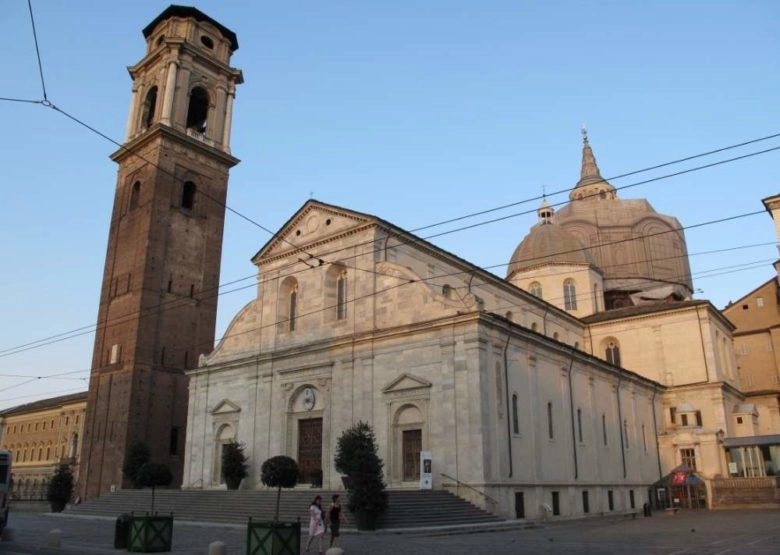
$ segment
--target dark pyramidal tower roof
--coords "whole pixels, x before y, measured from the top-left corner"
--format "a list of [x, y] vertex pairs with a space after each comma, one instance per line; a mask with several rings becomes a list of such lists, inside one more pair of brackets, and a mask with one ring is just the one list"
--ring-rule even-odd
[[212, 25], [220, 31], [224, 37], [230, 41], [231, 45], [231, 52], [235, 52], [239, 48], [236, 34], [232, 31], [199, 10], [193, 7], [177, 5], [172, 5], [167, 8], [142, 30], [145, 38], [148, 38], [158, 24], [163, 21], [172, 17], [191, 17], [198, 21], [206, 22]]

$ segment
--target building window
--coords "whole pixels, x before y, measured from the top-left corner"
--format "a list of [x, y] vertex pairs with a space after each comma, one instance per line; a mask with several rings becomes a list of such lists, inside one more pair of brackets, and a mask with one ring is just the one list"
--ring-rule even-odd
[[280, 332], [287, 331], [291, 332], [295, 330], [297, 326], [298, 306], [298, 298], [299, 288], [297, 280], [291, 276], [287, 276], [282, 282], [279, 288], [278, 299], [277, 320]]
[[290, 291], [289, 298], [289, 331], [295, 331], [296, 327], [297, 309], [297, 286]]
[[670, 421], [672, 424], [676, 424], [676, 408], [674, 407], [670, 407], [669, 411], [670, 417]]
[[150, 128], [154, 120], [157, 101], [158, 89], [155, 85], [147, 93], [143, 108], [143, 124], [144, 128]]
[[519, 428], [518, 405], [518, 398], [517, 394], [513, 394], [512, 399], [512, 415], [513, 431], [515, 434], [519, 434]]
[[583, 513], [588, 514], [589, 512], [589, 492], [587, 491], [583, 491], [582, 494], [582, 501]]
[[574, 281], [572, 279], [568, 279], [564, 281], [563, 289], [564, 295], [564, 306], [565, 310], [577, 310], [576, 289]]
[[695, 450], [692, 448], [686, 448], [680, 450], [682, 464], [686, 465], [695, 471], [697, 469], [696, 465], [696, 461]]
[[627, 419], [624, 419], [623, 424], [625, 447], [627, 449], [629, 449], [630, 445], [629, 444], [629, 435], [628, 428]]
[[607, 362], [615, 366], [621, 366], [620, 349], [618, 344], [616, 340], [612, 339], [607, 341], [605, 350], [606, 358]]
[[560, 515], [560, 509], [559, 492], [557, 491], [553, 491], [552, 494], [552, 514], [556, 516]]
[[756, 306], [760, 308], [764, 306], [764, 298], [762, 297], [757, 297], [756, 300]]
[[697, 410], [695, 413], [696, 422], [696, 426], [701, 427], [702, 427], [703, 424], [701, 412]]
[[206, 132], [209, 102], [209, 96], [205, 89], [200, 87], [196, 87], [191, 90], [186, 123], [186, 128], [191, 129], [201, 134]]
[[194, 208], [194, 204], [196, 191], [196, 186], [192, 181], [188, 181], [184, 183], [182, 190], [181, 207], [184, 209], [192, 210]]
[[609, 511], [613, 511], [614, 509], [614, 499], [613, 490], [608, 490], [608, 507]]
[[554, 439], [553, 413], [552, 408], [552, 403], [548, 401], [547, 408], [548, 432], [549, 439]]
[[346, 272], [343, 272], [338, 276], [336, 285], [337, 289], [337, 319], [342, 320], [346, 318], [347, 312], [347, 279]]
[[582, 411], [578, 407], [577, 412], [577, 418], [578, 434], [579, 442], [583, 442], [582, 420]]
[[141, 185], [140, 181], [135, 181], [132, 186], [129, 204], [129, 208], [131, 211], [137, 208], [139, 203]]
[[602, 422], [603, 442], [604, 446], [608, 446], [608, 440], [606, 422], [606, 415], [602, 413]]
[[541, 299], [543, 298], [543, 296], [542, 285], [538, 282], [532, 282], [529, 286], [529, 292], [533, 295]]
[[683, 427], [688, 426], [688, 415], [686, 414], [681, 414], [681, 424]]
[[121, 347], [118, 343], [111, 346], [109, 364], [116, 364], [120, 362], [121, 354]]
[[630, 508], [633, 509], [635, 508], [635, 499], [634, 490], [629, 490], [629, 496], [630, 504]]
[[452, 299], [453, 295], [453, 291], [451, 286], [447, 284], [446, 284], [442, 286], [442, 294], [445, 298], [450, 299]]

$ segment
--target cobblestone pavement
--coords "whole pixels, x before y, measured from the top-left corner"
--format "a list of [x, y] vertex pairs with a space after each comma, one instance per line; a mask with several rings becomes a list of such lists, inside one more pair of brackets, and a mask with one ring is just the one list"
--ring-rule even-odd
[[[756, 510], [751, 511], [683, 512], [673, 516], [655, 513], [652, 518], [609, 517], [547, 523], [532, 527], [519, 527], [503, 530], [487, 528], [479, 532], [435, 529], [391, 532], [363, 533], [346, 530], [342, 537], [342, 545], [347, 554], [387, 555], [401, 553], [406, 555], [441, 554], [483, 554], [487, 555], [552, 553], [557, 554], [609, 554], [724, 555], [729, 554], [776, 555], [780, 550], [780, 510]], [[27, 513], [15, 513], [11, 519], [12, 541], [0, 542], [0, 553], [10, 555], [115, 554], [121, 552], [113, 549], [114, 519]], [[218, 539], [226, 544], [228, 555], [245, 553], [246, 531], [244, 527], [199, 523], [177, 522], [174, 527], [173, 554], [205, 555], [209, 543]], [[61, 548], [47, 548], [48, 531], [56, 528], [61, 530]]]

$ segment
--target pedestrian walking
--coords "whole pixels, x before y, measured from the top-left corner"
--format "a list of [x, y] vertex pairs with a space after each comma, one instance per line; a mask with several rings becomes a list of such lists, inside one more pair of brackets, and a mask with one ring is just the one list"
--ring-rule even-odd
[[319, 543], [319, 553], [323, 555], [323, 543], [322, 539], [325, 532], [325, 526], [323, 518], [322, 499], [318, 494], [311, 503], [309, 510], [310, 515], [309, 528], [308, 532], [309, 536], [305, 549], [305, 553], [308, 553], [311, 545], [314, 539], [317, 538]]
[[346, 523], [346, 514], [341, 514], [340, 495], [335, 493], [332, 498], [332, 503], [328, 511], [328, 524], [331, 530], [331, 536], [330, 547], [339, 547], [340, 530], [341, 522]]

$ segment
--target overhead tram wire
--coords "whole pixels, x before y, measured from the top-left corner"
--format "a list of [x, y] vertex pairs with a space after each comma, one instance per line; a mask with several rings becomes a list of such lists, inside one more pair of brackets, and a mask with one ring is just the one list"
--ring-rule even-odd
[[31, 0], [28, 0], [28, 5], [36, 53], [41, 84], [44, 102], [48, 102], [48, 99], [45, 84], [44, 75], [38, 40]]
[[[370, 270], [365, 271], [382, 276], [402, 280], [401, 283], [346, 301], [351, 304], [359, 300], [363, 300], [403, 286], [457, 275], [471, 275], [477, 270], [488, 273], [495, 279], [503, 279], [490, 273], [484, 268], [465, 269], [424, 278], [413, 279], [385, 274]], [[256, 332], [266, 328], [277, 326], [289, 322], [289, 318], [287, 318], [231, 334], [227, 334], [216, 340], [218, 345], [225, 340], [232, 337]], [[757, 211], [711, 221], [694, 224], [687, 227], [694, 228], [730, 221], [759, 214], [764, 211]], [[296, 320], [335, 309], [336, 305], [330, 305], [325, 307], [296, 315]], [[686, 228], [677, 229], [658, 233], [649, 234], [646, 236], [654, 236]], [[202, 347], [201, 343], [187, 345], [188, 349]], [[613, 244], [637, 239], [630, 238], [622, 241], [614, 241], [607, 244]], [[567, 252], [577, 252], [586, 249], [582, 248]], [[506, 264], [498, 264], [494, 267], [502, 266]]]
[[[764, 141], [780, 137], [780, 132], [762, 137], [741, 142], [736, 144], [681, 158], [668, 162], [662, 163], [617, 175], [604, 179], [604, 181], [611, 181], [670, 166], [734, 149]], [[571, 188], [563, 189], [547, 194], [539, 195], [522, 200], [483, 210], [466, 215], [453, 218], [413, 229], [409, 231], [415, 232], [452, 223], [473, 217], [490, 213], [502, 210], [530, 202], [542, 200], [548, 196], [554, 196], [570, 192]], [[615, 187], [618, 190], [628, 187]], [[632, 187], [643, 183], [629, 185]]]
[[[720, 266], [697, 272], [691, 273], [691, 278], [695, 277], [697, 280], [744, 271], [759, 267], [775, 260], [774, 258], [771, 259], [760, 259], [739, 264]], [[31, 380], [50, 379], [61, 379], [84, 380], [88, 378], [68, 378], [64, 377], [76, 374], [90, 372], [90, 368], [75, 370], [48, 375], [36, 376], [9, 374], [0, 374], [0, 377], [23, 378], [30, 378]], [[707, 254], [731, 251], [752, 246], [753, 245], [746, 245], [693, 254]], [[498, 313], [497, 311], [507, 309], [518, 308], [517, 302], [512, 304], [498, 305], [493, 308], [491, 312]], [[554, 297], [545, 297], [540, 299], [549, 304], [553, 301], [560, 300], [564, 296], [558, 296]], [[593, 298], [592, 292], [588, 290], [586, 294], [578, 294], [578, 298]], [[473, 288], [484, 288], [490, 284], [485, 283], [474, 283]], [[434, 276], [431, 278], [423, 278], [414, 282], [425, 282], [432, 279], [437, 279], [443, 276]], [[335, 309], [334, 305], [317, 310], [325, 311]], [[259, 328], [254, 328], [248, 331], [257, 331], [267, 326], [262, 326]], [[225, 335], [219, 340], [233, 337], [233, 335]], [[10, 388], [20, 387], [28, 382], [21, 384], [16, 384]], [[269, 327], [285, 321], [281, 321], [273, 324], [268, 324]], [[384, 274], [379, 274], [388, 277], [397, 277]], [[675, 257], [666, 257], [669, 258], [678, 258], [683, 255], [679, 255]], [[302, 317], [310, 314], [308, 313], [299, 317]], [[453, 273], [444, 276], [447, 277]]]
[[[97, 323], [96, 323], [83, 326], [13, 347], [5, 348], [0, 351], [0, 358], [5, 353], [18, 350], [24, 348], [72, 334], [79, 334], [72, 337], [76, 337], [84, 334], [78, 332], [92, 333], [101, 328]], [[227, 282], [220, 284], [216, 287], [202, 290], [194, 297], [198, 300], [203, 300], [257, 286], [257, 282], [250, 285], [228, 291], [221, 292], [210, 297], [204, 295], [204, 293], [209, 293], [234, 284], [251, 279], [256, 278], [258, 274], [254, 273], [253, 274]], [[188, 302], [189, 297], [179, 297], [168, 301], [164, 301], [156, 305], [137, 310], [111, 319], [112, 325], [115, 325], [114, 319], [121, 319], [124, 324], [129, 316], [137, 316], [142, 317], [145, 311], [161, 309], [171, 304], [182, 305]]]
[[[686, 226], [679, 228], [652, 233], [641, 236], [618, 240], [591, 246], [590, 248], [595, 248], [614, 245], [660, 235], [721, 223], [755, 215], [762, 214], [763, 211], [752, 212]], [[69, 339], [88, 334], [95, 330], [90, 330], [47, 341], [33, 342], [28, 346], [16, 348], [6, 348], [0, 355], [1, 358], [42, 347]], [[123, 319], [104, 324], [108, 326], [126, 322], [127, 318], [136, 317], [143, 317], [143, 315], [138, 314], [122, 315], [116, 319]], [[506, 266], [507, 262], [484, 267], [479, 269], [487, 272], [491, 269]], [[555, 253], [556, 255], [574, 253], [588, 249], [584, 247], [579, 249], [572, 249]], [[412, 236], [413, 240], [408, 243], [415, 244], [419, 243], [424, 240]], [[374, 270], [358, 269], [360, 270], [379, 275], [385, 275]], [[467, 273], [471, 273], [473, 270], [461, 271], [448, 275], [457, 275]], [[306, 264], [306, 268], [292, 274], [292, 275], [313, 269]], [[448, 276], [444, 275], [442, 276], [435, 276], [425, 279], [435, 279]], [[157, 314], [154, 307], [149, 307], [154, 311], [145, 316]], [[550, 255], [533, 258], [543, 260]], [[356, 267], [350, 266], [350, 268], [357, 269]], [[254, 286], [254, 284], [246, 287]], [[474, 226], [467, 226], [470, 228]]]

